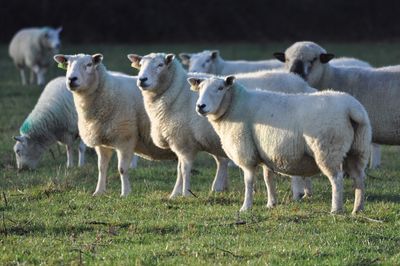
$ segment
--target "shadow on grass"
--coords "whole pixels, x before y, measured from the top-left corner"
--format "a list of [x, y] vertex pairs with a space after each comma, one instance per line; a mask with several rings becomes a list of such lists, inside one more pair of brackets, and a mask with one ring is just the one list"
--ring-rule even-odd
[[400, 201], [400, 194], [383, 194], [385, 195], [380, 194], [368, 193], [366, 200], [368, 202], [388, 202], [399, 203]]
[[37, 224], [33, 225], [27, 224], [19, 224], [5, 227], [4, 224], [0, 230], [0, 235], [14, 235], [21, 236], [36, 235], [34, 236], [41, 235], [65, 235], [78, 234], [86, 232], [91, 232], [95, 230], [95, 228], [91, 226], [85, 225], [75, 225], [52, 227], [47, 227], [43, 224]]

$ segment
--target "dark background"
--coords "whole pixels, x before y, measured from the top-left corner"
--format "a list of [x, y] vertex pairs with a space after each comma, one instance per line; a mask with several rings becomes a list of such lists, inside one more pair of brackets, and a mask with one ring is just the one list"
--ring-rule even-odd
[[112, 42], [137, 43], [160, 42], [186, 42], [259, 41], [257, 42], [292, 40], [337, 41], [396, 40], [400, 39], [400, 1], [386, 1], [338, 0], [334, 1], [314, 0], [258, 0], [228, 1], [184, 0], [180, 1], [166, 0], [115, 0], [111, 1], [81, 0], [58, 1], [54, 0], [0, 0], [0, 17], [1, 29], [0, 42], [9, 42], [15, 32], [21, 28], [31, 26], [63, 26], [62, 40], [66, 42], [81, 43], [95, 42], [108, 43]]

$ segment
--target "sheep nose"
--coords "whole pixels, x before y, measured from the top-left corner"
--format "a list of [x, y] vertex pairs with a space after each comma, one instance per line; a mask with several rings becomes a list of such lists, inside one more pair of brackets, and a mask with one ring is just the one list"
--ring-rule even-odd
[[205, 107], [206, 107], [206, 104], [197, 104], [198, 109], [201, 110]]
[[77, 80], [79, 78], [75, 77], [70, 77], [68, 78], [69, 82], [73, 82]]
[[146, 77], [142, 77], [144, 78], [139, 78], [140, 82], [142, 82], [142, 83], [148, 80], [148, 78]]

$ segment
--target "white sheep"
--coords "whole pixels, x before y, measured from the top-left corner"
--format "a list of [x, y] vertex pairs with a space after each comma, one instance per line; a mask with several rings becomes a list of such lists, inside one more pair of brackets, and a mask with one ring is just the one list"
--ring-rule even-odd
[[[35, 169], [42, 155], [50, 146], [56, 142], [62, 143], [66, 146], [67, 154], [67, 167], [73, 166], [73, 143], [79, 136], [77, 122], [77, 116], [71, 92], [66, 88], [65, 81], [65, 77], [58, 77], [47, 84], [39, 98], [34, 108], [23, 123], [20, 129], [20, 136], [13, 137], [16, 141], [14, 149], [18, 169], [28, 168]], [[84, 165], [84, 155], [86, 147], [82, 142], [79, 146], [79, 166]]]
[[[328, 88], [346, 92], [358, 99], [365, 107], [370, 117], [373, 135], [373, 142], [377, 144], [400, 145], [400, 109], [398, 108], [400, 95], [400, 69], [395, 67], [381, 68], [382, 69], [351, 67], [338, 67], [332, 66], [329, 62], [334, 56], [315, 43], [311, 42], [297, 42], [290, 47], [283, 53], [276, 53], [277, 58], [286, 62], [285, 66], [288, 71], [296, 73], [303, 77], [311, 86], [320, 90]], [[373, 145], [372, 158], [381, 156], [377, 145]]]
[[173, 159], [177, 157], [169, 150], [156, 147], [150, 137], [150, 122], [143, 105], [143, 99], [139, 90], [136, 86], [136, 77], [132, 77], [108, 72], [102, 62], [103, 58], [102, 54], [88, 55], [81, 54], [77, 55], [54, 55], [55, 61], [67, 67], [66, 82], [68, 88], [72, 92], [78, 115], [78, 125], [80, 136], [87, 146], [95, 148], [98, 158], [99, 173], [97, 186], [93, 195], [102, 195], [106, 190], [106, 178], [108, 166], [113, 150], [116, 150], [118, 158], [118, 169], [121, 180], [121, 196], [127, 196], [131, 190], [128, 173], [129, 166], [133, 152], [148, 159], [161, 160]]
[[34, 75], [36, 75], [38, 85], [45, 85], [45, 78], [44, 76], [52, 60], [53, 55], [58, 52], [60, 45], [59, 35], [62, 29], [61, 27], [55, 29], [48, 27], [44, 27], [42, 28], [29, 28], [23, 29], [17, 32], [12, 39], [9, 46], [9, 54], [17, 68], [20, 70], [21, 79], [23, 86], [27, 84], [25, 73], [26, 68], [31, 71], [30, 79], [30, 83], [33, 83], [34, 79]]
[[[180, 57], [184, 65], [188, 66], [188, 71], [193, 72], [208, 73], [216, 75], [227, 75], [257, 71], [262, 70], [280, 69], [283, 68], [284, 64], [276, 60], [252, 61], [230, 61], [222, 59], [218, 51], [212, 51], [206, 50], [198, 53], [180, 53]], [[333, 59], [331, 63], [336, 66], [351, 67], [357, 66], [358, 67], [372, 67], [369, 63], [355, 58], [341, 57], [342, 58]]]
[[[184, 179], [177, 181], [172, 197], [182, 194], [188, 195], [191, 165], [197, 152], [203, 150], [219, 156], [222, 154], [220, 148], [215, 147], [219, 142], [218, 138], [206, 119], [196, 116], [194, 109], [197, 96], [189, 90], [189, 86], [185, 80], [189, 77], [207, 77], [212, 75], [196, 73], [187, 73], [172, 54], [167, 55], [161, 54], [151, 54], [144, 57], [132, 54], [127, 56], [132, 62], [132, 66], [140, 69], [138, 83], [142, 90], [145, 100], [145, 106], [152, 123], [152, 136], [156, 144], [162, 147], [169, 147], [176, 152], [180, 161], [187, 162], [182, 164], [183, 169], [182, 174]], [[315, 92], [316, 90], [309, 87], [307, 83], [297, 76], [280, 71], [260, 71], [258, 72], [237, 74], [238, 81], [246, 86], [290, 93]], [[217, 191], [226, 189], [226, 159], [218, 163], [222, 166], [217, 168], [217, 174], [212, 189]], [[294, 193], [295, 200], [301, 198], [300, 191]], [[311, 192], [311, 187], [306, 187], [305, 191], [308, 196]], [[219, 183], [217, 176], [224, 177]], [[222, 158], [216, 158], [217, 164]]]
[[343, 171], [355, 179], [355, 198], [353, 214], [363, 209], [365, 168], [368, 160], [368, 156], [371, 139], [371, 129], [367, 113], [361, 104], [354, 98], [344, 93], [331, 91], [301, 94], [288, 94], [256, 90], [248, 90], [238, 83], [234, 82], [235, 76], [229, 76], [225, 78], [210, 78], [206, 79], [190, 78], [188, 80], [194, 90], [200, 91], [196, 109], [199, 114], [208, 118], [221, 140], [223, 148], [228, 156], [244, 171], [245, 189], [245, 199], [241, 211], [247, 210], [252, 206], [253, 180], [256, 166], [262, 164], [264, 171], [264, 178], [267, 186], [268, 196], [268, 202], [275, 197], [275, 188], [273, 182], [273, 172], [291, 175], [307, 176], [316, 174], [321, 171], [329, 178], [332, 186], [332, 213], [341, 211], [343, 207]]
[[262, 70], [268, 70], [273, 69], [280, 68], [284, 65], [276, 59], [255, 61], [235, 60], [237, 61], [225, 60], [220, 56], [219, 51], [215, 50], [212, 51], [206, 50], [205, 51], [198, 53], [191, 54], [187, 53], [182, 53], [179, 55], [182, 61], [182, 64], [187, 65], [189, 72], [193, 72], [208, 73], [218, 75], [225, 75], [257, 71]]

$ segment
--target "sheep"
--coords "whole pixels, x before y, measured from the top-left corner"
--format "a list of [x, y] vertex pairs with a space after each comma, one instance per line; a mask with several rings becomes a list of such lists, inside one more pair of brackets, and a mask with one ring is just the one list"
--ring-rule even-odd
[[[49, 82], [44, 89], [37, 103], [32, 111], [25, 120], [20, 128], [20, 136], [15, 136], [16, 143], [14, 146], [14, 151], [16, 156], [17, 168], [20, 169], [28, 168], [35, 169], [44, 151], [48, 149], [51, 145], [57, 141], [65, 145], [67, 152], [67, 167], [73, 167], [73, 143], [78, 137], [77, 115], [71, 93], [66, 87], [65, 82], [65, 77], [58, 77]], [[82, 142], [79, 146], [79, 166], [84, 165], [84, 155], [86, 147]]]
[[[317, 44], [312, 42], [297, 42], [290, 47], [283, 53], [275, 53], [276, 57], [285, 62], [285, 67], [288, 71], [296, 73], [303, 77], [311, 86], [320, 90], [327, 88], [346, 92], [358, 99], [365, 107], [370, 117], [373, 135], [373, 142], [377, 144], [397, 145], [400, 144], [400, 112], [399, 108], [400, 86], [400, 69], [393, 67], [377, 69], [372, 68], [342, 67], [338, 67], [332, 66], [329, 62], [334, 56], [321, 47]], [[380, 152], [377, 145], [373, 145], [372, 162], [375, 156], [380, 157]]]
[[[226, 161], [225, 156], [218, 144], [220, 140], [205, 118], [198, 117], [195, 113], [194, 106], [197, 96], [189, 90], [189, 85], [184, 81], [188, 76], [197, 77], [212, 76], [208, 74], [187, 73], [172, 54], [153, 53], [143, 57], [133, 54], [127, 55], [133, 66], [140, 70], [139, 74], [138, 85], [141, 89], [145, 100], [145, 106], [152, 124], [151, 135], [157, 146], [164, 147], [170, 147], [176, 153], [184, 168], [182, 172], [183, 180], [178, 180], [171, 196], [171, 198], [181, 194], [189, 196], [190, 168], [198, 151], [204, 150], [216, 156], [217, 166], [217, 176], [223, 176], [221, 182], [214, 181], [212, 189], [218, 191], [226, 189]], [[307, 92], [315, 92], [316, 90], [309, 87], [307, 83], [295, 75], [277, 71], [261, 71], [254, 73], [246, 73], [238, 74], [239, 81], [246, 86], [292, 93]], [[295, 194], [294, 199], [300, 199], [300, 192]], [[306, 193], [311, 194], [311, 188], [307, 187]]]
[[161, 149], [155, 146], [150, 137], [150, 122], [144, 108], [143, 99], [139, 90], [135, 85], [137, 78], [108, 72], [102, 62], [104, 56], [100, 54], [89, 55], [85, 54], [71, 55], [54, 55], [54, 60], [67, 68], [66, 77], [66, 85], [72, 93], [78, 116], [78, 125], [80, 136], [87, 146], [95, 148], [98, 158], [98, 180], [94, 196], [103, 194], [106, 190], [106, 178], [108, 166], [114, 149], [118, 158], [118, 169], [121, 180], [121, 196], [127, 196], [131, 191], [129, 180], [128, 171], [133, 152], [148, 159], [157, 160], [168, 160], [177, 158], [170, 149]]
[[365, 169], [368, 159], [369, 148], [371, 140], [371, 127], [367, 113], [362, 105], [356, 99], [345, 93], [330, 91], [301, 94], [288, 94], [256, 90], [248, 90], [240, 84], [235, 82], [235, 76], [229, 76], [225, 78], [212, 77], [207, 79], [191, 78], [187, 79], [193, 90], [200, 92], [196, 105], [197, 113], [207, 118], [220, 137], [224, 151], [244, 171], [245, 189], [245, 199], [241, 211], [247, 210], [252, 207], [253, 179], [256, 166], [261, 164], [264, 171], [264, 178], [266, 183], [269, 203], [271, 198], [275, 198], [275, 188], [273, 182], [273, 173], [277, 172], [282, 174], [307, 176], [322, 172], [329, 178], [332, 186], [332, 202], [331, 213], [343, 211], [343, 172], [347, 173], [354, 178], [355, 191], [354, 214], [362, 210], [364, 203], [364, 189]]
[[35, 74], [37, 78], [37, 85], [45, 85], [45, 78], [44, 76], [51, 62], [53, 55], [58, 52], [60, 45], [59, 35], [62, 30], [62, 27], [55, 29], [48, 27], [44, 27], [42, 28], [26, 28], [19, 31], [13, 36], [9, 46], [9, 54], [17, 68], [19, 69], [23, 86], [27, 84], [25, 73], [25, 69], [29, 69], [31, 72], [30, 79], [30, 83], [33, 83]]
[[[227, 75], [264, 70], [278, 69], [283, 68], [284, 64], [276, 60], [254, 61], [228, 61], [222, 59], [218, 51], [212, 51], [206, 50], [201, 52], [189, 54], [190, 53], [180, 53], [180, 57], [184, 65], [188, 66], [189, 73], [190, 72], [210, 73], [216, 75]], [[369, 63], [358, 59], [346, 57], [342, 57], [331, 61], [336, 66], [345, 66], [372, 67]]]
[[182, 61], [182, 64], [189, 66], [189, 72], [194, 72], [209, 73], [217, 75], [225, 75], [257, 71], [262, 70], [268, 70], [273, 69], [280, 68], [284, 65], [277, 60], [273, 59], [272, 60], [252, 61], [247, 61], [243, 60], [233, 61], [224, 60], [220, 55], [219, 51], [215, 50], [212, 51], [206, 50], [199, 53], [192, 54], [186, 53], [180, 53], [180, 57]]

